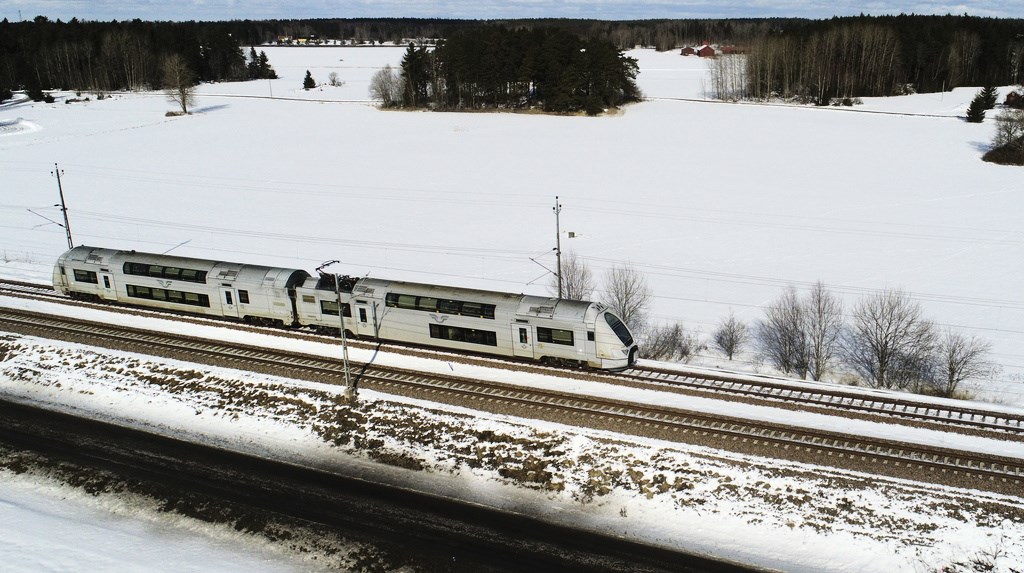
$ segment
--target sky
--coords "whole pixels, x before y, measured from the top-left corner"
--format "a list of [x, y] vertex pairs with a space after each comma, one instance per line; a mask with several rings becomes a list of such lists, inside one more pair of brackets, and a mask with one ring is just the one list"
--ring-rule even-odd
[[906, 13], [927, 14], [969, 14], [975, 16], [1010, 18], [1024, 18], [1024, 3], [1019, 0], [982, 0], [958, 2], [877, 0], [865, 1], [837, 0], [450, 0], [262, 0], [258, 2], [230, 0], [0, 0], [0, 17], [11, 21], [28, 20], [40, 15], [65, 21], [74, 18], [98, 21], [142, 19], [147, 20], [205, 20], [394, 17], [438, 17], [462, 19], [529, 18], [586, 18], [610, 20], [685, 18], [801, 17], [815, 19], [862, 14], [878, 15]]

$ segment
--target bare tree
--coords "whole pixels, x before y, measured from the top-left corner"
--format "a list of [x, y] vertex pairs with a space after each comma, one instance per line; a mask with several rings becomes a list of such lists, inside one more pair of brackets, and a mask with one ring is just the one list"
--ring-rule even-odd
[[172, 54], [163, 61], [163, 78], [168, 101], [178, 104], [181, 108], [182, 114], [187, 114], [190, 107], [194, 105], [196, 83], [194, 74], [180, 54]]
[[990, 343], [972, 336], [970, 337], [947, 330], [939, 341], [936, 350], [936, 363], [935, 374], [932, 384], [937, 395], [944, 397], [955, 397], [962, 383], [966, 380], [984, 375], [990, 372], [993, 366], [988, 357], [991, 347]]
[[862, 375], [870, 386], [878, 388], [909, 388], [927, 374], [928, 369], [933, 363], [930, 359], [935, 343], [934, 327], [931, 322], [923, 318], [920, 306], [900, 290], [888, 290], [862, 299], [852, 311], [852, 323], [843, 343], [846, 362]]
[[334, 71], [331, 71], [328, 77], [328, 83], [333, 87], [339, 87], [344, 85], [346, 83], [340, 79], [338, 73]]
[[[588, 266], [572, 251], [562, 257], [561, 267], [562, 279], [562, 298], [572, 300], [592, 300], [595, 287], [593, 281], [593, 276]], [[558, 289], [558, 276], [553, 274], [550, 286], [552, 292], [557, 295]]]
[[828, 370], [839, 345], [839, 338], [842, 331], [842, 305], [840, 300], [827, 290], [822, 282], [818, 281], [811, 290], [804, 304], [804, 311], [805, 329], [808, 340], [808, 357], [810, 377], [814, 380], [821, 380]]
[[995, 116], [996, 132], [993, 138], [993, 147], [999, 147], [1006, 146], [1013, 151], [1019, 160], [1024, 161], [1024, 110], [1010, 109], [1006, 109]]
[[715, 346], [725, 354], [729, 360], [732, 360], [735, 354], [739, 352], [742, 347], [747, 341], [749, 337], [749, 331], [747, 325], [736, 319], [732, 311], [730, 310], [728, 317], [720, 323], [712, 338]]
[[687, 361], [700, 351], [706, 349], [695, 334], [686, 331], [679, 323], [666, 326], [656, 326], [646, 329], [643, 346], [645, 359], [664, 361]]
[[765, 318], [756, 326], [755, 335], [760, 353], [774, 366], [786, 374], [796, 374], [802, 378], [806, 375], [809, 360], [807, 339], [805, 332], [804, 309], [797, 295], [796, 289], [791, 286], [781, 296], [770, 304], [765, 311]]
[[631, 329], [635, 331], [642, 331], [647, 321], [647, 314], [652, 296], [645, 277], [633, 267], [627, 266], [614, 266], [604, 274], [604, 303]]
[[382, 69], [377, 71], [372, 77], [370, 82], [369, 91], [370, 97], [381, 102], [381, 106], [385, 108], [397, 107], [399, 105], [403, 91], [403, 83], [399, 73], [389, 65], [385, 65]]

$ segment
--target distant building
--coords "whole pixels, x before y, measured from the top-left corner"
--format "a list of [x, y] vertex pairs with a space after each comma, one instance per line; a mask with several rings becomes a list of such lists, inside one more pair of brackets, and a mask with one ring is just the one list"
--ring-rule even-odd
[[713, 57], [717, 55], [716, 51], [711, 45], [705, 44], [696, 50], [696, 54], [700, 57]]
[[707, 43], [705, 43], [699, 46], [689, 46], [682, 48], [680, 55], [685, 56], [696, 55], [700, 57], [714, 57], [724, 52], [718, 50], [713, 46]]

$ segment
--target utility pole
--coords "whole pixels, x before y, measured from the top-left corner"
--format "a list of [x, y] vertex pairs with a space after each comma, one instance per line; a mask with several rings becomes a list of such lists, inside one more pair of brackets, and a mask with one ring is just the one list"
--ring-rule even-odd
[[65, 227], [69, 250], [74, 248], [69, 222], [68, 214], [66, 206], [60, 178], [61, 171], [55, 162], [55, 169], [53, 173], [56, 177], [58, 183], [58, 187], [60, 199], [60, 204], [54, 206], [60, 206], [63, 215], [64, 225]]
[[562, 270], [561, 263], [560, 234], [560, 216], [561, 206], [558, 200], [558, 196], [555, 197], [555, 207], [553, 208], [556, 218], [556, 246], [555, 250], [556, 256], [558, 292], [558, 298], [561, 299], [563, 294]]
[[355, 396], [355, 391], [351, 383], [346, 333], [345, 332], [344, 316], [340, 290], [340, 285], [341, 275], [334, 274], [338, 307], [340, 330], [343, 354], [343, 363], [345, 383], [345, 389], [344, 393], [346, 400], [351, 401]]

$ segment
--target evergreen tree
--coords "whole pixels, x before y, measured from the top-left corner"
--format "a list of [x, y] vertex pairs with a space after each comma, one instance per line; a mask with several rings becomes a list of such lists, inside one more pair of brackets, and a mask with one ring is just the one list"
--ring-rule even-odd
[[260, 79], [277, 79], [277, 73], [269, 63], [269, 60], [265, 52], [261, 50], [259, 54], [258, 72]]
[[984, 109], [993, 109], [998, 101], [998, 90], [993, 86], [986, 86], [981, 91], [979, 95], [982, 97], [984, 105]]
[[429, 56], [424, 46], [417, 48], [410, 42], [401, 62], [401, 73], [405, 89], [403, 95], [402, 102], [404, 107], [422, 107], [428, 104], [430, 77], [430, 68], [428, 64]]
[[247, 66], [247, 71], [249, 79], [260, 79], [259, 68], [259, 58], [255, 51], [254, 47], [250, 47], [249, 56]]
[[306, 91], [316, 87], [316, 83], [312, 76], [311, 77], [311, 72], [307, 69], [305, 77], [303, 81], [303, 87]]
[[985, 117], [986, 107], [984, 91], [979, 91], [972, 101], [967, 111], [966, 120], [973, 123], [982, 123]]

